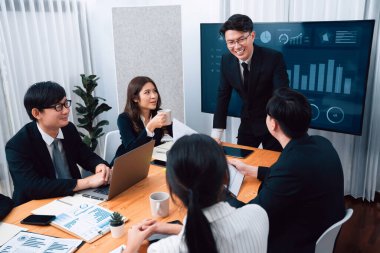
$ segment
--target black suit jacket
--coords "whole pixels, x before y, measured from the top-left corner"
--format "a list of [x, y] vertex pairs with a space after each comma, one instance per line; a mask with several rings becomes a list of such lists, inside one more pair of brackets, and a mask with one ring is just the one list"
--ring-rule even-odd
[[241, 113], [241, 124], [239, 130], [239, 137], [250, 136], [261, 136], [268, 133], [265, 122], [266, 114], [266, 104], [272, 95], [274, 90], [280, 87], [287, 87], [289, 83], [288, 76], [286, 70], [286, 66], [281, 53], [277, 51], [255, 45], [251, 61], [250, 69], [249, 84], [247, 89], [243, 88], [243, 82], [241, 76], [239, 61], [233, 54], [229, 53], [222, 56], [220, 81], [217, 104], [213, 122], [213, 128], [218, 128], [225, 129], [227, 113], [232, 91], [234, 88], [242, 98], [243, 106]]
[[[155, 146], [162, 144], [161, 140], [166, 130], [168, 134], [172, 136], [172, 125], [166, 126], [162, 128], [156, 128], [154, 131], [154, 136], [152, 137], [147, 136], [147, 133], [143, 123], [140, 119], [138, 122], [139, 126], [142, 130], [138, 132], [133, 128], [133, 123], [127, 113], [123, 112], [118, 117], [117, 124], [120, 132], [122, 143], [117, 149], [115, 157], [112, 162], [112, 165], [115, 158], [126, 153], [148, 142], [153, 139], [155, 140]], [[153, 118], [156, 114], [152, 115]]]
[[285, 253], [315, 253], [315, 244], [320, 235], [329, 227], [344, 217], [345, 213], [343, 185], [343, 173], [341, 163], [337, 153], [329, 141], [323, 137], [306, 135], [298, 139], [291, 140], [285, 147], [276, 163], [271, 168], [267, 178], [263, 181], [261, 190], [256, 198], [249, 203], [257, 203], [266, 210], [269, 218], [269, 224], [268, 253], [280, 252]]
[[0, 221], [4, 219], [12, 209], [14, 205], [13, 201], [8, 197], [1, 194], [0, 195]]
[[36, 122], [30, 122], [23, 127], [15, 136], [10, 139], [6, 145], [5, 150], [11, 176], [13, 180], [14, 186], [13, 200], [18, 205], [33, 199], [41, 199], [62, 196], [71, 195], [77, 183], [77, 179], [81, 178], [80, 170], [77, 165], [78, 164], [85, 169], [94, 172], [96, 166], [102, 163], [107, 164], [104, 160], [90, 150], [82, 141], [76, 128], [71, 122], [66, 126], [61, 129], [64, 136], [62, 143], [65, 152], [71, 175], [73, 179], [56, 179], [54, 166], [47, 147], [37, 127]]

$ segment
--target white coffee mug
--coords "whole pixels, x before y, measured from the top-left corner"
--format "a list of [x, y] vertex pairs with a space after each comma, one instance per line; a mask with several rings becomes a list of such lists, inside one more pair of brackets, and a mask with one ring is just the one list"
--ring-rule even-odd
[[161, 109], [163, 110], [159, 110], [158, 113], [159, 114], [165, 114], [166, 116], [166, 120], [164, 124], [166, 126], [171, 124], [172, 123], [172, 119], [171, 110], [169, 109]]
[[153, 217], [165, 217], [169, 215], [169, 194], [165, 192], [155, 192], [150, 195], [150, 200], [151, 212]]

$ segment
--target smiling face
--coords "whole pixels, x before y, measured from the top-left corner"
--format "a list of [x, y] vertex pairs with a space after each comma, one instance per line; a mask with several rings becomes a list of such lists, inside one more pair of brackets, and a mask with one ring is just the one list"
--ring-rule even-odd
[[255, 34], [253, 31], [252, 33], [239, 31], [235, 30], [227, 30], [225, 33], [225, 39], [227, 46], [227, 47], [232, 54], [239, 59], [243, 61], [245, 61], [249, 59], [249, 58], [252, 54], [254, 49], [253, 44], [255, 36]]
[[[63, 106], [61, 111], [58, 111], [54, 108], [47, 108], [41, 109], [33, 108], [32, 111], [33, 116], [35, 117], [39, 125], [43, 131], [49, 134], [53, 137], [58, 133], [59, 128], [61, 128], [69, 124], [69, 118], [70, 108], [65, 108], [67, 107]], [[66, 102], [67, 98], [65, 97], [58, 102], [62, 104]]]
[[159, 97], [156, 87], [150, 82], [146, 82], [148, 83], [145, 83], [138, 95], [138, 99], [136, 98], [135, 100], [138, 104], [140, 111], [153, 110], [157, 108], [158, 97]]

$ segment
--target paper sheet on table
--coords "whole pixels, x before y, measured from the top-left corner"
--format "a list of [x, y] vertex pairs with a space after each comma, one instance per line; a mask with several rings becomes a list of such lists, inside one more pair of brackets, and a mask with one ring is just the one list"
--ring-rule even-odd
[[73, 206], [75, 205], [79, 205], [83, 203], [90, 204], [94, 204], [96, 205], [104, 201], [101, 200], [88, 198], [83, 196], [80, 194], [76, 194], [73, 196], [67, 196], [63, 198], [52, 201], [47, 204], [36, 209], [31, 211], [32, 214], [43, 215], [57, 215], [68, 210]]
[[180, 138], [181, 137], [185, 135], [190, 135], [196, 133], [198, 133], [197, 132], [189, 127], [183, 123], [174, 118], [173, 121], [173, 140], [174, 142]]
[[17, 234], [22, 231], [27, 231], [27, 229], [22, 227], [7, 223], [1, 222], [0, 223], [0, 246], [4, 244]]
[[124, 250], [126, 249], [126, 245], [122, 244], [124, 245], [121, 245], [115, 249], [109, 252], [110, 253], [120, 253]]
[[239, 190], [240, 192], [241, 185], [243, 181], [244, 177], [244, 175], [239, 172], [233, 165], [229, 164], [228, 165], [230, 176], [230, 181], [228, 189], [233, 195], [238, 196]]
[[66, 239], [47, 236], [35, 233], [25, 232], [20, 232], [0, 248], [0, 252], [24, 252], [43, 253], [47, 252], [64, 253], [69, 253], [73, 252], [82, 244], [82, 240], [74, 239]]
[[166, 161], [166, 153], [169, 151], [173, 144], [173, 141], [169, 142], [167, 142], [155, 147], [153, 150], [152, 158], [158, 160], [167, 162]]

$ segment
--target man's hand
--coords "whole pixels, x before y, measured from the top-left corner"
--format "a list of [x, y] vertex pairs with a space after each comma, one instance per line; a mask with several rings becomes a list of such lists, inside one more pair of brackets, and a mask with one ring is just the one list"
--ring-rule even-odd
[[236, 167], [237, 170], [242, 174], [246, 176], [251, 176], [257, 178], [257, 175], [258, 167], [254, 166], [251, 166], [246, 164], [240, 160], [236, 159], [235, 159], [228, 160], [229, 163]]
[[220, 145], [222, 145], [222, 142], [220, 138], [212, 138]]
[[95, 174], [85, 178], [77, 180], [77, 184], [73, 191], [79, 191], [84, 189], [93, 188], [99, 187], [99, 186], [108, 184], [109, 181], [111, 177], [112, 171], [109, 167], [103, 164], [99, 164], [95, 169]]
[[111, 176], [112, 172], [112, 171], [109, 167], [104, 164], [100, 164], [96, 166], [95, 170], [95, 174], [102, 173], [104, 181], [104, 184], [108, 184], [110, 181]]

